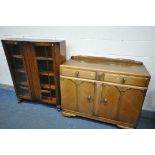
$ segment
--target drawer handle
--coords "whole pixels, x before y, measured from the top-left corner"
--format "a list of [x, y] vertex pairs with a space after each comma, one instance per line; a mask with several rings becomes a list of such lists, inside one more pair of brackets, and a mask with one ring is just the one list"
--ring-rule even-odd
[[79, 71], [76, 71], [75, 73], [75, 77], [79, 77]]
[[106, 98], [105, 98], [99, 102], [102, 103], [107, 104], [108, 103], [108, 99]]
[[89, 95], [87, 98], [88, 102], [94, 101], [93, 100], [93, 98]]
[[103, 81], [104, 77], [104, 74], [102, 73], [97, 73], [97, 80], [102, 81]]
[[122, 82], [124, 85], [127, 80], [127, 77], [124, 77], [122, 80]]

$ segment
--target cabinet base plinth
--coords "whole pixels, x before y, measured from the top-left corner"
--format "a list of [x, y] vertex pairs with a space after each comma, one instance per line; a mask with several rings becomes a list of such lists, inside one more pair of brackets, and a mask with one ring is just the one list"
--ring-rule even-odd
[[66, 117], [76, 117], [76, 115], [75, 114], [63, 111], [63, 115]]
[[99, 117], [91, 115], [92, 116], [78, 112], [67, 110], [63, 110], [63, 115], [66, 117], [74, 117], [78, 116], [94, 120], [99, 121], [105, 123], [107, 123], [115, 125], [119, 128], [126, 129], [132, 129], [136, 127], [132, 124], [119, 121], [114, 120], [101, 117]]

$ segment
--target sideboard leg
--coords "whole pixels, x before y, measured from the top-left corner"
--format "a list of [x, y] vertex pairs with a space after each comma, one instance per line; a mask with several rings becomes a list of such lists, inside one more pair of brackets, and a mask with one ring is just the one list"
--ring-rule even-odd
[[133, 129], [133, 127], [123, 125], [117, 124], [118, 129], [119, 128], [126, 129]]
[[17, 99], [18, 103], [20, 104], [22, 101], [22, 99], [18, 98]]
[[61, 106], [59, 105], [57, 105], [57, 110], [60, 111], [61, 111]]

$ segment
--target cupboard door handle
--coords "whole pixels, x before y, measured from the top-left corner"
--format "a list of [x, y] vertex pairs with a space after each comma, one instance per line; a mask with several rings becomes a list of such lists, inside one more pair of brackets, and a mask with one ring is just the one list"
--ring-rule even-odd
[[79, 71], [76, 71], [75, 73], [75, 77], [79, 77]]
[[90, 95], [87, 97], [88, 102], [91, 102], [93, 99]]
[[108, 103], [108, 99], [106, 98], [105, 98], [99, 102], [102, 103], [107, 104]]
[[127, 80], [127, 77], [124, 77], [122, 80], [123, 85]]
[[104, 100], [104, 103], [107, 103], [108, 101], [108, 99], [106, 97]]

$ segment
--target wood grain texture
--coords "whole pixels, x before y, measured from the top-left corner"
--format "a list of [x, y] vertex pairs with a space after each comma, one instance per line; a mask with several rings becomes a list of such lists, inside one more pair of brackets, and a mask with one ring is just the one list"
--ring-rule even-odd
[[77, 94], [78, 107], [77, 111], [80, 111], [78, 112], [86, 114], [90, 115], [93, 115], [94, 99], [95, 90], [95, 86], [94, 83], [90, 82], [88, 82], [80, 81], [80, 82], [77, 87], [78, 87], [77, 92]]
[[77, 111], [77, 99], [76, 94], [77, 96], [77, 91], [76, 82], [74, 80], [66, 79], [61, 78], [60, 81], [61, 79], [61, 90], [64, 90], [62, 91], [61, 92], [61, 104], [62, 108], [67, 109], [74, 111]]
[[97, 110], [96, 108], [97, 113], [96, 111], [96, 116], [103, 117], [111, 119], [116, 119], [116, 117], [118, 105], [120, 94], [119, 89], [118, 91], [117, 87], [113, 86], [106, 86], [102, 85], [101, 87], [102, 87], [100, 100], [95, 104], [97, 104], [96, 106]]

